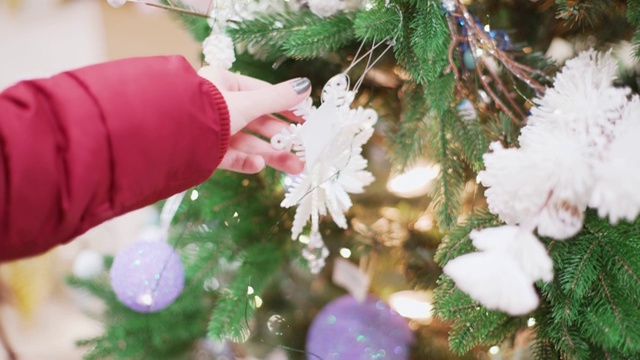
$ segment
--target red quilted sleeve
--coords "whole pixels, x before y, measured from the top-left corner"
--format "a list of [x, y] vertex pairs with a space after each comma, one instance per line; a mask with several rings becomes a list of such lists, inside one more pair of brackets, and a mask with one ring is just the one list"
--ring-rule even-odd
[[201, 78], [181, 56], [128, 59], [92, 66], [60, 74], [48, 79], [21, 82], [0, 93], [0, 261], [35, 255], [67, 241], [110, 218], [153, 203], [204, 181], [212, 174], [227, 150], [229, 139], [229, 114], [222, 95], [211, 83]]

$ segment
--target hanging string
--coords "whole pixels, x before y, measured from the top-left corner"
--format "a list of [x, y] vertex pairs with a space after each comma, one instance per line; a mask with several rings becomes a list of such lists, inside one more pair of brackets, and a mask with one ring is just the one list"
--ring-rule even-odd
[[162, 241], [167, 241], [169, 234], [169, 230], [174, 217], [186, 193], [186, 191], [179, 193], [174, 195], [167, 199], [161, 210], [160, 215], [160, 226], [162, 237]]

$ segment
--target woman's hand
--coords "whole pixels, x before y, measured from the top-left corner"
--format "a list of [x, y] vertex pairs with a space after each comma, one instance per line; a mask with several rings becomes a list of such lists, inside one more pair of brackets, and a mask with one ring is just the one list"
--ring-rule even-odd
[[258, 135], [268, 139], [277, 134], [284, 128], [289, 126], [289, 122], [277, 118], [271, 114], [278, 113], [297, 123], [302, 120], [293, 115], [289, 110], [303, 101], [310, 95], [311, 85], [309, 80], [305, 78], [295, 79], [275, 85], [253, 78], [237, 74], [225, 70], [209, 67], [204, 67], [199, 71], [199, 75], [212, 82], [221, 92], [229, 108], [231, 137], [229, 148], [222, 161], [219, 168], [242, 173], [255, 173], [260, 171], [267, 165], [287, 173], [295, 174], [302, 171], [304, 164], [291, 152], [273, 149], [270, 143], [262, 139]]

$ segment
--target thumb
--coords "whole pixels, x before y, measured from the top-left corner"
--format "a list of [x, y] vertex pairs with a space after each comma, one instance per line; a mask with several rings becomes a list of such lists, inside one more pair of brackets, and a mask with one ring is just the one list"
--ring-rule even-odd
[[244, 125], [242, 127], [260, 116], [272, 113], [276, 113], [288, 110], [301, 103], [309, 96], [311, 89], [311, 83], [309, 79], [305, 78], [299, 78], [277, 84], [266, 86], [253, 90], [228, 93], [230, 102], [239, 105], [234, 111]]

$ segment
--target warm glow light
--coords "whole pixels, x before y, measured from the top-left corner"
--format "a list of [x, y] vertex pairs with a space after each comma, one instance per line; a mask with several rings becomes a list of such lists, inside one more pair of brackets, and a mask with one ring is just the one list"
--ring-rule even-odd
[[404, 317], [421, 322], [425, 322], [432, 319], [432, 305], [431, 298], [427, 293], [415, 291], [408, 290], [402, 291], [392, 294], [389, 298], [389, 306], [399, 314]]
[[490, 346], [489, 352], [490, 354], [495, 355], [499, 353], [500, 351], [500, 350], [499, 346], [492, 346], [491, 348]]
[[309, 244], [310, 240], [309, 236], [305, 235], [300, 235], [299, 238], [299, 242], [303, 244]]
[[349, 258], [351, 255], [351, 250], [347, 248], [341, 248], [339, 252], [342, 257], [345, 258]]
[[428, 231], [432, 229], [433, 227], [433, 218], [430, 214], [426, 214], [424, 215], [423, 215], [419, 218], [417, 220], [414, 224], [414, 229], [418, 230], [419, 231]]
[[402, 174], [394, 176], [387, 182], [387, 189], [392, 193], [398, 196], [406, 198], [411, 198], [421, 196], [428, 192], [432, 181], [438, 176], [440, 169], [438, 165], [421, 164], [409, 170]]
[[530, 327], [532, 327], [536, 325], [536, 321], [535, 318], [529, 318], [527, 322], [527, 326]]
[[255, 307], [258, 308], [262, 307], [263, 301], [259, 296], [255, 296], [254, 299], [255, 303]]
[[192, 190], [190, 197], [191, 200], [193, 201], [197, 200], [199, 196], [199, 192], [198, 191], [194, 189], [195, 190]]
[[250, 286], [248, 286], [247, 294], [250, 295], [254, 294], [255, 293], [254, 289]]

